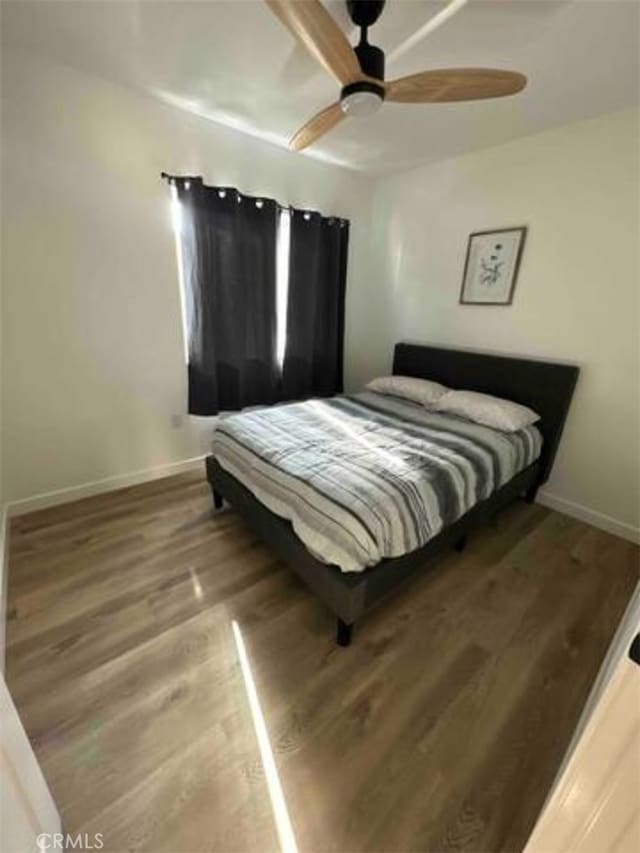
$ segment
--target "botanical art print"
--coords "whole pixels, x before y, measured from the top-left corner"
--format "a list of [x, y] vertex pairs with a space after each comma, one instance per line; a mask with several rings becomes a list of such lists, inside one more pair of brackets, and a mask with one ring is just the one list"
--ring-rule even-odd
[[471, 233], [469, 238], [460, 299], [460, 304], [511, 305], [526, 235], [526, 227], [511, 228]]

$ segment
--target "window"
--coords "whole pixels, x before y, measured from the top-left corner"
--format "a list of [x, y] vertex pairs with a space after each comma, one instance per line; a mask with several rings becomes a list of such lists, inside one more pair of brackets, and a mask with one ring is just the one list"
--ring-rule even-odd
[[179, 201], [177, 188], [175, 184], [170, 184], [171, 200], [171, 217], [175, 241], [176, 255], [178, 271], [178, 278], [182, 329], [183, 345], [185, 364], [188, 364], [189, 358], [188, 330], [187, 325], [186, 296], [182, 250], [182, 213], [181, 206]]
[[[276, 356], [279, 369], [282, 370], [286, 346], [286, 337], [290, 242], [290, 209], [282, 208], [279, 212], [277, 230], [276, 273]], [[182, 235], [183, 217], [176, 184], [171, 184], [171, 218], [175, 241], [180, 299], [182, 330], [185, 364], [188, 364], [189, 353], [185, 287], [182, 246]], [[256, 204], [261, 207], [263, 200], [257, 199]]]
[[279, 370], [282, 371], [286, 347], [287, 329], [287, 316], [289, 273], [290, 236], [290, 211], [282, 208], [279, 213], [277, 237], [276, 266], [276, 354]]
[[207, 186], [201, 178], [165, 176], [171, 185], [171, 210], [177, 259], [183, 342], [188, 375], [189, 413], [203, 416], [281, 401], [336, 394], [342, 387], [342, 350], [349, 223], [345, 220], [304, 209], [284, 208], [272, 198], [246, 196], [233, 187]]

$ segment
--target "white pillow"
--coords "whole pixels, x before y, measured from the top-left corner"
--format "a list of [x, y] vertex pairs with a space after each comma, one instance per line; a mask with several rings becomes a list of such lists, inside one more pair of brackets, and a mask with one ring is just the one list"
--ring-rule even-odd
[[458, 415], [480, 424], [499, 430], [507, 432], [514, 432], [532, 424], [540, 419], [539, 414], [527, 407], [507, 400], [476, 392], [460, 390], [450, 390], [440, 397], [436, 405], [437, 411]]
[[396, 375], [379, 377], [368, 383], [366, 387], [373, 391], [407, 399], [413, 401], [431, 409], [435, 408], [437, 401], [447, 392], [447, 388], [439, 383], [424, 379]]

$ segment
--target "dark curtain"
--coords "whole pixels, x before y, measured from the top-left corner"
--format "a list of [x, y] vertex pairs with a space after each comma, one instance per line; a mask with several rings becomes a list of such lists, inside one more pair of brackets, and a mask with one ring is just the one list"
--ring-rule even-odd
[[349, 223], [343, 219], [323, 217], [318, 213], [293, 209], [290, 215], [290, 253], [286, 343], [282, 375], [283, 399], [296, 399], [314, 396], [330, 396], [341, 392], [343, 387], [343, 342]]
[[275, 201], [244, 196], [234, 189], [205, 186], [200, 178], [174, 179], [181, 211], [181, 246], [188, 332], [189, 413], [200, 415], [214, 415], [223, 410], [236, 410], [246, 406], [275, 402], [279, 395], [279, 371], [276, 359], [276, 248], [277, 206]]

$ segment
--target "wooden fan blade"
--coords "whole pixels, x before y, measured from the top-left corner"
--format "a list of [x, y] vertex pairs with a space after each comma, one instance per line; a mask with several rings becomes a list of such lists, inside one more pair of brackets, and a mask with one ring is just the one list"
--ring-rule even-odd
[[345, 116], [339, 102], [338, 101], [317, 114], [300, 129], [292, 138], [289, 143], [289, 147], [295, 151], [299, 151], [309, 146], [339, 123]]
[[493, 69], [471, 68], [429, 70], [386, 83], [386, 100], [407, 103], [426, 103], [449, 102], [495, 98], [512, 95], [520, 91], [526, 86], [527, 79], [522, 73]]
[[319, 0], [265, 0], [268, 6], [293, 34], [320, 63], [343, 85], [364, 78], [359, 62], [352, 46], [333, 18]]

